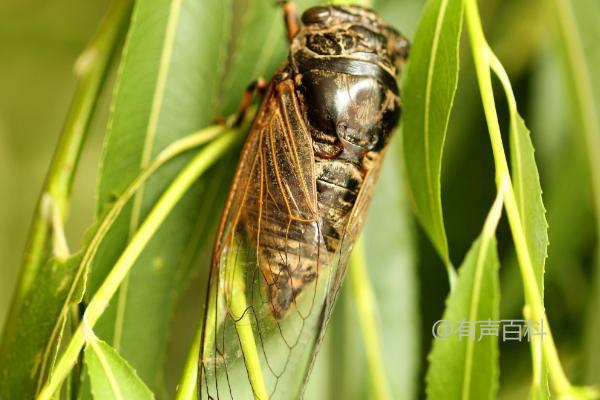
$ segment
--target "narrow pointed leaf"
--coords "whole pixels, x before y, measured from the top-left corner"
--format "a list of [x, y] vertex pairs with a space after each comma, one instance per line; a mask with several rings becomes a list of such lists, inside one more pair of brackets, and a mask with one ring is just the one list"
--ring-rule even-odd
[[[529, 131], [517, 110], [516, 103], [508, 77], [497, 59], [493, 57], [491, 67], [498, 76], [504, 88], [509, 103], [510, 117], [511, 172], [513, 188], [521, 229], [521, 239], [514, 240], [524, 240], [527, 247], [527, 256], [535, 277], [535, 282], [542, 304], [544, 296], [544, 267], [547, 254], [548, 241], [547, 224], [539, 176]], [[531, 347], [533, 366], [533, 377], [530, 398], [535, 399], [545, 399], [549, 398], [548, 375], [545, 361], [542, 354], [541, 342], [532, 340]], [[526, 296], [527, 304], [532, 304], [533, 299]], [[525, 282], [526, 286], [533, 282]]]
[[[537, 167], [529, 131], [520, 115], [514, 112], [511, 118], [510, 143], [513, 185], [518, 207], [526, 237], [527, 245], [534, 270], [540, 294], [543, 300], [544, 292], [544, 268], [548, 245], [547, 222], [545, 216], [545, 210], [542, 200], [542, 194]], [[545, 399], [549, 397], [548, 378], [547, 369], [543, 362], [536, 362], [534, 366], [534, 379], [530, 398], [537, 399]], [[543, 360], [535, 355], [537, 351], [532, 347], [535, 360]]]
[[137, 375], [134, 369], [109, 345], [101, 340], [93, 339], [86, 347], [84, 353], [86, 369], [89, 375], [91, 384], [91, 389], [94, 399], [111, 400], [146, 400], [155, 399], [152, 393]]
[[462, 0], [430, 0], [426, 5], [417, 29], [411, 51], [408, 71], [404, 89], [404, 111], [403, 146], [408, 180], [412, 195], [417, 216], [444, 262], [450, 265], [450, 258], [443, 220], [440, 185], [443, 147], [458, 80], [458, 56], [459, 42], [462, 23]]
[[[137, 1], [112, 103], [112, 108], [101, 167], [98, 194], [98, 210], [105, 210], [147, 164], [168, 144], [211, 123], [217, 113], [219, 85], [224, 69], [225, 48], [229, 39], [228, 28], [231, 1]], [[219, 189], [219, 184], [227, 179], [227, 168], [216, 171], [193, 187], [176, 208], [139, 259], [96, 328], [98, 336], [110, 343], [138, 372], [153, 390], [160, 394], [163, 390], [162, 369], [165, 358], [169, 323], [179, 288], [186, 280], [193, 261], [215, 219], [212, 214], [220, 202], [224, 188]], [[92, 296], [126, 245], [129, 237], [188, 157], [182, 157], [160, 170], [159, 174], [151, 179], [115, 222], [92, 263], [87, 296]]]
[[542, 200], [542, 192], [532, 144], [529, 131], [520, 115], [515, 113], [511, 120], [510, 140], [512, 172], [512, 180], [515, 194], [520, 214], [523, 221], [529, 251], [535, 271], [540, 292], [543, 297], [544, 267], [548, 246], [547, 223], [545, 216], [545, 210]]
[[429, 358], [430, 364], [426, 379], [427, 398], [432, 400], [443, 399], [453, 400], [464, 399], [496, 399], [499, 375], [498, 356], [498, 336], [492, 334], [482, 335], [482, 327], [486, 320], [491, 324], [499, 319], [498, 257], [495, 230], [500, 215], [502, 203], [500, 197], [494, 204], [488, 217], [482, 233], [473, 244], [460, 268], [455, 288], [447, 299], [445, 311], [441, 320], [436, 323], [432, 330], [439, 339], [435, 340]]

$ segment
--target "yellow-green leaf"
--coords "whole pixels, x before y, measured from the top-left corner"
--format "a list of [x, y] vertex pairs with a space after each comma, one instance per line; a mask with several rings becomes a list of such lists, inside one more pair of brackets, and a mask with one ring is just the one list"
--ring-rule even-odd
[[137, 375], [134, 369], [109, 345], [103, 341], [92, 338], [86, 347], [84, 353], [86, 369], [91, 381], [91, 389], [94, 399], [103, 400], [146, 400], [155, 399], [152, 393]]
[[[536, 281], [542, 300], [544, 296], [544, 268], [548, 245], [547, 222], [545, 216], [545, 210], [542, 200], [542, 194], [537, 167], [534, 156], [534, 151], [529, 132], [523, 120], [515, 111], [511, 117], [510, 142], [513, 185], [515, 194], [529, 253], [536, 277]], [[539, 350], [532, 346], [532, 350], [534, 357], [534, 366], [531, 399], [545, 399], [549, 397], [547, 369]]]

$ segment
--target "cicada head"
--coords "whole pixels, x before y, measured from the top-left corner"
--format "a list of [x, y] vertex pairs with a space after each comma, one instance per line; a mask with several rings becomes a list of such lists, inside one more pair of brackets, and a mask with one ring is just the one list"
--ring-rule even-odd
[[305, 11], [301, 18], [305, 28], [297, 37], [299, 42], [317, 55], [342, 56], [357, 57], [374, 61], [380, 63], [395, 76], [408, 56], [409, 41], [401, 34], [386, 23], [371, 10], [357, 6], [316, 6]]

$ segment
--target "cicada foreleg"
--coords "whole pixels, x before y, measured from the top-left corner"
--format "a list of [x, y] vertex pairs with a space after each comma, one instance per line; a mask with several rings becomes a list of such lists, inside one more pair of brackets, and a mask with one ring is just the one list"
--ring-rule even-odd
[[278, 2], [281, 4], [284, 15], [284, 22], [287, 32], [288, 41], [290, 44], [299, 31], [301, 26], [297, 11], [296, 5], [293, 2], [285, 1], [286, 0]]
[[229, 119], [222, 116], [219, 116], [214, 119], [213, 124], [222, 125], [230, 127], [239, 127], [245, 118], [248, 110], [251, 106], [254, 94], [257, 93], [262, 97], [268, 87], [268, 82], [261, 77], [249, 83], [243, 94], [242, 98], [238, 107], [238, 111], [233, 119]]
[[238, 113], [236, 118], [234, 122], [234, 126], [239, 126], [243, 121], [246, 115], [248, 110], [251, 105], [254, 94], [257, 93], [262, 97], [268, 87], [268, 82], [261, 77], [250, 83], [244, 92], [238, 109]]

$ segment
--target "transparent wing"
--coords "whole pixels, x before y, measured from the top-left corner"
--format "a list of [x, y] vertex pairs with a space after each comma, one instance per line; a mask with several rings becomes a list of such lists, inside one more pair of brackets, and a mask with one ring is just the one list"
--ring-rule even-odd
[[360, 227], [370, 191], [371, 179], [367, 176], [348, 221], [336, 253], [328, 253], [320, 228], [312, 141], [303, 119], [292, 80], [270, 85], [246, 141], [215, 246], [201, 353], [199, 390], [201, 398], [232, 399], [294, 399], [299, 396], [320, 342], [344, 273], [351, 246]]
[[301, 391], [305, 388], [316, 359], [317, 352], [325, 334], [326, 328], [332, 313], [334, 305], [343, 281], [353, 245], [362, 230], [373, 191], [381, 170], [382, 160], [385, 152], [378, 153], [368, 153], [365, 165], [365, 177], [355, 203], [346, 223], [345, 227], [341, 236], [340, 243], [335, 255], [332, 259], [335, 264], [331, 271], [331, 277], [327, 283], [326, 292], [323, 305], [320, 311], [319, 322], [319, 328], [312, 345], [310, 352], [311, 355]]

